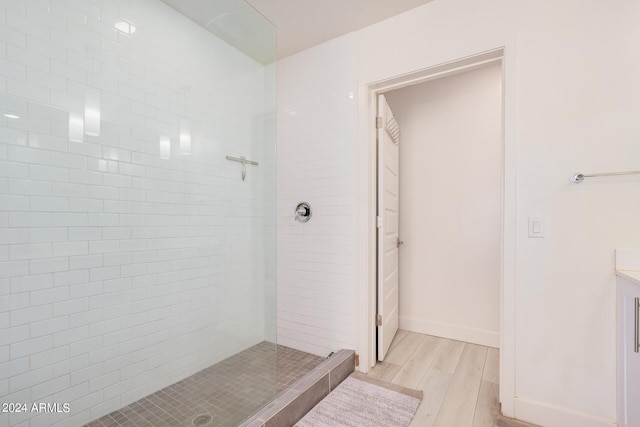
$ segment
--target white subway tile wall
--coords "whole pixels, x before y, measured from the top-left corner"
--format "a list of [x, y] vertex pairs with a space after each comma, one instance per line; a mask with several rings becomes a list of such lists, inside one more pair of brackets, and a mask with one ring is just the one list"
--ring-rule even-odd
[[[284, 59], [278, 62], [278, 257], [278, 317], [277, 321], [278, 343], [318, 355], [325, 355], [343, 348], [356, 349], [355, 276], [355, 178], [353, 174], [356, 107], [355, 64], [349, 49], [351, 39], [347, 35], [337, 43], [333, 41]], [[298, 202], [306, 201], [312, 206], [312, 217], [308, 223], [294, 222], [294, 211]]]
[[[0, 426], [77, 426], [122, 407], [265, 339], [275, 341], [275, 65], [265, 66], [244, 55], [157, 0], [0, 0], [0, 403], [70, 403], [70, 413], [1, 413]], [[247, 181], [241, 181], [241, 164], [225, 160], [228, 155], [260, 161], [260, 166], [248, 166]]]

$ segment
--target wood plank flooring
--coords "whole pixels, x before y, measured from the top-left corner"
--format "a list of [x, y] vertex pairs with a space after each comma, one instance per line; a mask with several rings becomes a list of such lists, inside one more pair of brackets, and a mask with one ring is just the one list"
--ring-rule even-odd
[[397, 334], [384, 361], [379, 363], [369, 372], [369, 376], [385, 381], [424, 391], [424, 398], [412, 422], [410, 427], [492, 427], [499, 412], [498, 391], [499, 351], [493, 348], [400, 330]]

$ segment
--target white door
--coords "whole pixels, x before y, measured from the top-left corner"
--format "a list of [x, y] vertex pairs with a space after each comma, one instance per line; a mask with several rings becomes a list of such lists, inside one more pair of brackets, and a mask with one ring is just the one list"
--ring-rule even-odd
[[398, 274], [399, 220], [399, 127], [383, 95], [379, 95], [378, 104], [377, 137], [378, 149], [378, 213], [378, 231], [377, 235], [378, 267], [378, 286], [377, 347], [378, 360], [383, 361], [398, 328]]

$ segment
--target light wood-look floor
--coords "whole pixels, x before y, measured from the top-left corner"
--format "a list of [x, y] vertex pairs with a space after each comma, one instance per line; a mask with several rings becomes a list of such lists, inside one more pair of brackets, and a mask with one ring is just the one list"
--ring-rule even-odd
[[493, 348], [400, 330], [399, 330], [384, 361], [379, 363], [368, 373], [370, 377], [424, 391], [424, 396], [410, 427], [493, 427], [495, 419], [499, 412], [498, 391], [499, 351]]

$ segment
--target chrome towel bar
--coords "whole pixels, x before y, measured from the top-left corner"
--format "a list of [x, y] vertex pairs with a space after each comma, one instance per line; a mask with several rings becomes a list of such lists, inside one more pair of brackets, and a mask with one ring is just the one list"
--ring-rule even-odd
[[242, 181], [245, 181], [246, 175], [246, 164], [255, 165], [259, 165], [259, 163], [255, 161], [248, 160], [243, 156], [238, 157], [226, 156], [226, 160], [234, 161], [242, 163], [243, 168], [242, 171]]
[[571, 178], [571, 182], [578, 183], [583, 182], [584, 178], [591, 177], [612, 176], [625, 175], [640, 174], [640, 171], [626, 171], [622, 172], [603, 173], [595, 174], [584, 174], [578, 173], [574, 174]]

